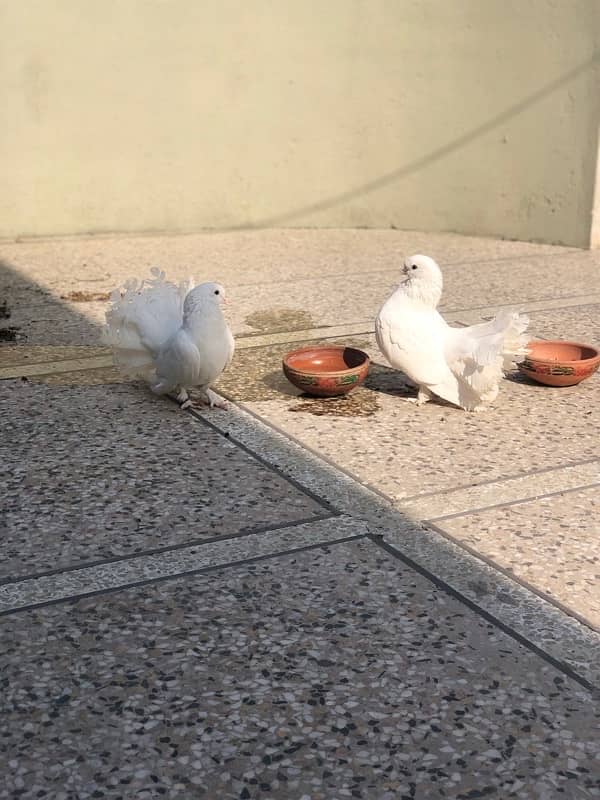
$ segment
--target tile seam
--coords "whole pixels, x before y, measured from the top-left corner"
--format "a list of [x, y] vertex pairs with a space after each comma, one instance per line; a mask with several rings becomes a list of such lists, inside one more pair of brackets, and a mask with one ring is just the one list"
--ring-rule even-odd
[[[303, 494], [319, 504], [326, 511], [340, 514], [342, 513], [333, 503], [302, 484], [302, 483], [286, 473], [276, 465], [270, 462], [263, 456], [255, 450], [229, 434], [229, 432], [225, 432], [218, 426], [199, 413], [192, 407], [187, 410], [188, 414], [198, 421], [211, 429], [246, 453], [259, 463], [294, 487]], [[170, 398], [173, 402], [177, 404], [176, 398]], [[223, 397], [228, 397], [224, 393]]]
[[265, 526], [221, 537], [214, 537], [206, 539], [192, 540], [184, 543], [141, 551], [127, 555], [62, 567], [42, 572], [32, 573], [11, 579], [0, 579], [0, 589], [4, 587], [17, 586], [27, 581], [59, 575], [65, 575], [85, 569], [89, 569], [101, 566], [126, 563], [145, 557], [173, 553], [190, 548], [199, 548], [209, 545], [241, 540], [251, 536], [259, 536], [280, 531], [286, 531], [294, 528], [337, 519], [346, 515], [341, 512], [334, 512], [310, 518], [303, 518], [286, 524]]
[[427, 523], [436, 522], [436, 523], [472, 515], [485, 511], [509, 507], [552, 497], [590, 489], [600, 486], [600, 481], [589, 483], [554, 491], [524, 497], [513, 500], [472, 508], [462, 511], [446, 515], [429, 517], [424, 517], [423, 521]]
[[396, 501], [400, 505], [417, 500], [438, 497], [443, 497], [453, 493], [490, 485], [525, 479], [532, 476], [536, 476], [595, 463], [600, 461], [600, 455], [593, 457], [576, 461], [572, 461], [558, 466], [553, 466], [541, 468], [500, 478], [469, 484], [464, 484], [457, 487], [453, 487], [435, 492], [431, 492], [413, 495]]
[[0, 610], [0, 617], [6, 616], [69, 602], [73, 602], [92, 597], [112, 594], [132, 588], [181, 579], [222, 569], [224, 570], [289, 555], [367, 538], [367, 532], [359, 534], [321, 541], [302, 546], [276, 550], [256, 556], [221, 562], [217, 564], [210, 564], [188, 570], [118, 584], [114, 586], [52, 598], [45, 600]]

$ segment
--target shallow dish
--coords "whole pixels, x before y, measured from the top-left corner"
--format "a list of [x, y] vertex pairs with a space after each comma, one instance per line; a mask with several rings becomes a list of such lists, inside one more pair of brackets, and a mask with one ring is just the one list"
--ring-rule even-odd
[[361, 384], [367, 376], [369, 367], [369, 356], [357, 348], [341, 346], [312, 346], [289, 352], [283, 359], [283, 371], [290, 382], [305, 393], [322, 397], [328, 397], [346, 394]]
[[569, 386], [574, 385], [589, 377], [597, 370], [600, 363], [600, 351], [591, 345], [559, 340], [540, 341], [528, 342], [528, 355], [518, 366], [521, 372], [530, 378], [542, 384], [553, 386]]

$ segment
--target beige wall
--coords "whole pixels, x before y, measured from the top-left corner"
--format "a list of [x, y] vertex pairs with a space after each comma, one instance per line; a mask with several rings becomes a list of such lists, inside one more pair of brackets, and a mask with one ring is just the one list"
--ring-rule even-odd
[[0, 236], [119, 231], [182, 230], [251, 225], [396, 227], [443, 230], [590, 245], [600, 107], [598, 64], [590, 61], [600, 45], [600, 0], [0, 0], [0, 94], [2, 101], [0, 132]]

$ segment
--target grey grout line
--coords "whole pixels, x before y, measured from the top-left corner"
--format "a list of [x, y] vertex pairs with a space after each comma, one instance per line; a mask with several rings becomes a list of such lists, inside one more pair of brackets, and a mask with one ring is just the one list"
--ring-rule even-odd
[[[205, 425], [220, 434], [225, 435], [229, 442], [250, 455], [253, 460], [257, 461], [262, 465], [282, 478], [303, 494], [319, 504], [323, 509], [335, 514], [341, 513], [334, 504], [330, 500], [315, 492], [313, 490], [284, 472], [276, 465], [254, 450], [241, 441], [231, 436], [228, 432], [224, 434], [220, 427], [197, 411], [194, 407], [188, 408], [188, 414], [196, 418], [200, 423]], [[170, 397], [174, 403], [178, 404], [178, 402], [174, 397]]]
[[[362, 487], [385, 502], [392, 503], [391, 499], [374, 485], [364, 481], [356, 474], [339, 464], [326, 455], [319, 452], [315, 449], [270, 421], [264, 419], [243, 403], [237, 401], [229, 395], [223, 392], [222, 396], [235, 406], [240, 409], [250, 417], [286, 439], [298, 448], [319, 461], [322, 465], [326, 465], [350, 481], [354, 484]], [[203, 419], [203, 411], [195, 411], [198, 417]], [[282, 470], [282, 474], [289, 481], [289, 474]], [[223, 430], [218, 426], [214, 425], [216, 430]], [[249, 449], [252, 454], [257, 457], [255, 452]]]
[[[497, 258], [484, 257], [461, 261], [439, 262], [442, 269], [483, 264], [492, 264], [498, 262], [513, 262], [526, 259], [558, 259], [581, 252], [588, 252], [575, 248], [566, 248], [562, 253], [518, 253], [514, 255]], [[322, 278], [328, 280], [358, 278], [364, 281], [365, 271], [353, 272], [345, 272], [328, 273], [324, 276], [316, 275], [310, 275], [306, 277], [295, 277], [292, 283], [307, 283], [316, 281]], [[367, 275], [382, 275], [395, 272], [400, 277], [402, 269], [400, 263], [395, 266], [391, 265], [384, 268], [368, 270]], [[258, 286], [264, 286], [264, 282], [256, 281], [230, 284], [232, 288], [248, 288]]]
[[469, 508], [463, 511], [435, 517], [427, 517], [422, 520], [427, 523], [437, 523], [449, 520], [477, 514], [485, 511], [510, 507], [534, 501], [585, 490], [593, 488], [600, 487], [600, 482], [583, 484], [553, 491], [529, 496], [524, 496], [514, 500], [495, 503], [478, 507]]
[[469, 266], [475, 264], [482, 264], [500, 262], [506, 262], [527, 259], [559, 259], [577, 253], [588, 253], [589, 251], [581, 248], [560, 246], [554, 246], [561, 251], [559, 252], [531, 253], [519, 253], [512, 255], [497, 257], [483, 257], [472, 259], [457, 261], [445, 262], [440, 265], [444, 267], [448, 266], [452, 267], [457, 266]]
[[317, 339], [332, 339], [347, 335], [351, 336], [370, 335], [374, 333], [373, 320], [366, 320], [359, 324], [352, 324], [333, 326], [322, 326], [306, 329], [273, 333], [237, 335], [236, 340], [236, 349], [252, 349], [277, 344], [282, 344], [305, 341], [313, 341]]
[[471, 484], [464, 484], [460, 486], [437, 491], [424, 493], [402, 498], [402, 504], [407, 503], [411, 501], [436, 497], [470, 489], [503, 483], [516, 480], [525, 479], [531, 476], [535, 476], [583, 465], [600, 462], [600, 456], [591, 458], [568, 462], [564, 464], [536, 469], [502, 478], [492, 479]]
[[600, 457], [579, 464], [559, 465], [539, 473], [532, 472], [501, 478], [478, 484], [455, 487], [435, 493], [428, 493], [422, 496], [418, 495], [393, 501], [404, 511], [419, 519], [431, 521], [466, 515], [489, 508], [529, 501], [594, 485], [600, 481]]
[[488, 306], [473, 307], [460, 309], [440, 307], [442, 313], [455, 315], [460, 314], [467, 320], [467, 324], [474, 324], [488, 317], [493, 317], [500, 309], [513, 308], [522, 312], [532, 314], [549, 310], [559, 311], [580, 306], [587, 306], [600, 304], [600, 293], [592, 293], [587, 295], [577, 296], [569, 298], [565, 297], [538, 301], [526, 301], [507, 303], [501, 303]]
[[32, 602], [4, 610], [0, 610], [0, 617], [48, 607], [62, 603], [74, 602], [92, 597], [104, 596], [126, 590], [189, 577], [197, 576], [220, 569], [225, 569], [254, 564], [266, 560], [289, 556], [319, 548], [327, 547], [367, 538], [366, 534], [360, 533], [331, 541], [322, 541], [277, 551], [272, 553], [252, 556], [224, 563], [194, 568], [150, 578], [142, 579], [119, 584], [113, 587], [95, 588], [82, 592], [65, 596], [57, 596], [36, 602]]
[[133, 557], [119, 562], [78, 569], [0, 586], [0, 615], [48, 604], [121, 589], [142, 583], [187, 575], [204, 570], [233, 565], [294, 552], [311, 547], [316, 547], [365, 536], [367, 532], [366, 526], [345, 515], [300, 525], [290, 529], [277, 529], [268, 534], [252, 534], [232, 540], [210, 542], [152, 555]]
[[332, 462], [309, 450], [287, 434], [245, 407], [234, 404], [228, 416], [217, 418], [216, 426], [222, 433], [232, 435], [254, 452], [268, 453], [269, 461], [289, 476], [334, 502], [342, 512], [365, 524], [369, 533], [377, 536], [451, 587], [553, 658], [566, 664], [592, 683], [600, 683], [600, 637], [588, 626], [528, 589], [513, 576], [509, 577], [449, 538], [435, 527], [411, 518], [381, 493], [364, 486]]
[[229, 535], [209, 537], [202, 539], [192, 539], [183, 543], [139, 551], [134, 553], [70, 565], [15, 577], [8, 577], [0, 579], [0, 586], [20, 584], [27, 581], [85, 569], [118, 564], [136, 558], [147, 556], [155, 556], [201, 546], [217, 543], [225, 543], [253, 535], [268, 534], [273, 531], [287, 530], [304, 525], [336, 519], [340, 515], [338, 511], [327, 514], [301, 519], [288, 523], [267, 525]]

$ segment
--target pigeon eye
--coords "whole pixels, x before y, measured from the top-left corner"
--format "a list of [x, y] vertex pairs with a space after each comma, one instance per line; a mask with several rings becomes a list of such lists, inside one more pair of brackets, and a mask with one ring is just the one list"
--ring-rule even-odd
[[417, 265], [415, 264], [414, 263], [411, 267], [411, 269], [415, 270], [417, 269]]
[[217, 288], [214, 292], [215, 295], [219, 295], [220, 293], [220, 292]]

